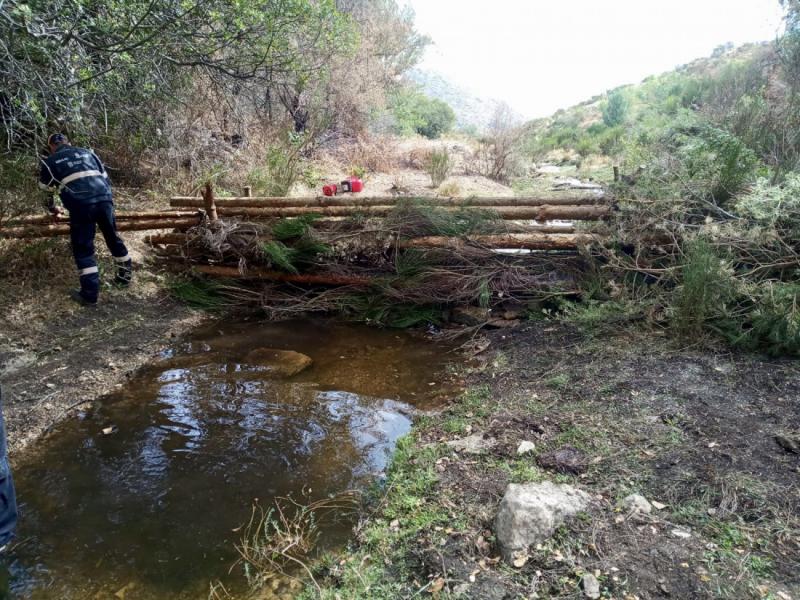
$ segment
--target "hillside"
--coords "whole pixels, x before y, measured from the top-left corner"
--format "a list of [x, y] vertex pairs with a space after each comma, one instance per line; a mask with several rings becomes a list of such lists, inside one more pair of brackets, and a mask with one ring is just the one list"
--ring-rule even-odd
[[456, 123], [459, 130], [480, 132], [486, 129], [493, 115], [501, 104], [500, 100], [479, 97], [468, 90], [452, 83], [440, 74], [420, 69], [412, 69], [407, 75], [410, 80], [419, 85], [423, 93], [430, 97], [443, 101], [450, 105], [456, 114]]
[[631, 137], [641, 138], [679, 123], [687, 123], [693, 119], [730, 120], [742, 115], [743, 110], [753, 108], [752, 103], [748, 107], [735, 105], [775, 82], [769, 78], [777, 60], [774, 44], [748, 44], [737, 48], [721, 46], [711, 56], [698, 59], [668, 72], [649, 77], [637, 84], [622, 86], [593, 97], [574, 106], [560, 110], [548, 117], [531, 121], [526, 125], [525, 149], [533, 158], [541, 159], [556, 151], [561, 157], [567, 150], [575, 160], [597, 154], [620, 159], [630, 150]]

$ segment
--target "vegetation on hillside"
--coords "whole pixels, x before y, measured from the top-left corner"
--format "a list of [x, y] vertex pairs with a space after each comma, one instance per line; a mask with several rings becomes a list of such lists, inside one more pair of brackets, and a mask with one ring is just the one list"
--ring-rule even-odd
[[[580, 166], [588, 159], [604, 164], [605, 177], [610, 176], [612, 163], [620, 166], [622, 178], [611, 186], [620, 203], [615, 244], [603, 248], [602, 284], [593, 283], [585, 297], [614, 303], [618, 315], [639, 320], [643, 315], [686, 341], [720, 337], [736, 346], [778, 354], [800, 354], [800, 313], [797, 309], [800, 289], [800, 214], [795, 203], [800, 187], [800, 2], [786, 0], [786, 33], [777, 42], [739, 47], [721, 46], [712, 56], [630, 86], [626, 86], [527, 126], [522, 146], [529, 157], [539, 160], [569, 160]], [[591, 301], [577, 311], [584, 317], [599, 310]]]
[[209, 0], [178, 4], [163, 1], [94, 3], [90, 0], [64, 0], [54, 3], [12, 1], [0, 4], [0, 171], [5, 186], [0, 196], [0, 215], [29, 211], [37, 207], [34, 175], [49, 132], [64, 132], [77, 144], [94, 147], [105, 160], [117, 185], [185, 188], [210, 179], [224, 185], [250, 182], [270, 193], [282, 193], [308, 172], [308, 162], [320, 150], [359, 145], [388, 122], [392, 131], [437, 137], [450, 128], [455, 117], [447, 104], [422, 97], [402, 76], [418, 61], [429, 40], [414, 29], [414, 13], [391, 0], [251, 0], [233, 3]]

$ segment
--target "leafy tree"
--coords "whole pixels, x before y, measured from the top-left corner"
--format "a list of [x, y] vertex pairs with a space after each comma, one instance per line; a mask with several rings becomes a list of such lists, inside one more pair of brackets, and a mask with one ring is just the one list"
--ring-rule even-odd
[[106, 127], [118, 123], [134, 130], [149, 122], [150, 109], [173, 102], [200, 77], [205, 85], [236, 94], [264, 86], [271, 87], [324, 72], [332, 56], [354, 40], [349, 21], [336, 8], [332, 0], [188, 0], [181, 2], [170, 0], [34, 0], [27, 3], [11, 0], [0, 3], [0, 114], [6, 146], [32, 146], [40, 142], [49, 127], [68, 129], [73, 135], [88, 131], [99, 121]]
[[412, 88], [402, 88], [394, 94], [391, 103], [397, 126], [398, 133], [407, 135], [417, 133], [431, 139], [437, 139], [443, 134], [449, 132], [455, 123], [455, 113], [449, 105], [441, 100], [429, 98], [422, 93]]
[[629, 109], [629, 102], [623, 91], [617, 90], [610, 93], [606, 102], [602, 108], [602, 115], [604, 123], [609, 127], [614, 127], [624, 123]]

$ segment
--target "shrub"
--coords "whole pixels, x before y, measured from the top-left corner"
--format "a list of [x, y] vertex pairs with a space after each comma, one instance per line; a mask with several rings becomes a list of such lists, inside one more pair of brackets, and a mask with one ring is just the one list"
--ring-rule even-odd
[[772, 185], [767, 178], [760, 178], [748, 193], [741, 196], [736, 200], [735, 209], [739, 215], [750, 219], [762, 227], [786, 229], [789, 237], [795, 238], [800, 237], [800, 173], [794, 173], [789, 175], [781, 185]]
[[614, 127], [625, 122], [629, 109], [629, 102], [624, 93], [620, 89], [610, 93], [606, 102], [602, 105], [601, 109], [604, 123], [609, 127]]
[[449, 174], [452, 168], [452, 162], [449, 153], [446, 148], [437, 150], [433, 150], [428, 153], [426, 157], [424, 167], [431, 179], [432, 187], [439, 187], [445, 180]]
[[702, 238], [697, 238], [686, 245], [681, 284], [673, 292], [671, 311], [672, 325], [680, 336], [691, 337], [700, 335], [710, 322], [725, 315], [727, 305], [734, 297], [735, 285], [732, 269], [728, 263], [722, 259], [708, 241]]
[[734, 345], [750, 350], [763, 350], [774, 356], [800, 354], [800, 284], [794, 283], [771, 282], [764, 285], [761, 289], [762, 293], [756, 301], [755, 307], [745, 320], [734, 331], [729, 325], [727, 329], [728, 337]]
[[437, 139], [443, 134], [449, 132], [455, 123], [455, 113], [449, 105], [441, 100], [429, 98], [417, 90], [402, 87], [391, 99], [391, 107], [396, 123], [396, 132], [401, 135], [419, 134], [430, 139]]
[[439, 196], [452, 198], [460, 196], [462, 191], [458, 183], [454, 181], [450, 181], [439, 186], [437, 193]]
[[299, 157], [294, 153], [286, 151], [278, 147], [272, 147], [268, 151], [264, 166], [252, 170], [246, 179], [248, 183], [254, 190], [263, 195], [280, 197], [288, 195], [294, 185], [301, 177], [303, 169]]

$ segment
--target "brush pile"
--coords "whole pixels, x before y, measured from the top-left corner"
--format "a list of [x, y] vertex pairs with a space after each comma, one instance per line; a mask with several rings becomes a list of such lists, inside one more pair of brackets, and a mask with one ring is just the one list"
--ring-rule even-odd
[[259, 306], [275, 319], [308, 312], [343, 312], [369, 322], [402, 327], [424, 322], [441, 322], [453, 306], [474, 304], [487, 309], [577, 292], [579, 275], [587, 269], [579, 249], [595, 241], [593, 234], [577, 233], [572, 225], [527, 225], [505, 219], [493, 210], [476, 207], [444, 207], [404, 201], [379, 217], [367, 214], [335, 219], [309, 214], [254, 223], [230, 218], [191, 228], [186, 233], [152, 236], [151, 240], [170, 261], [192, 265], [194, 272], [218, 277], [198, 279], [191, 284], [191, 295], [196, 302], [207, 296], [208, 302], [230, 306]]

